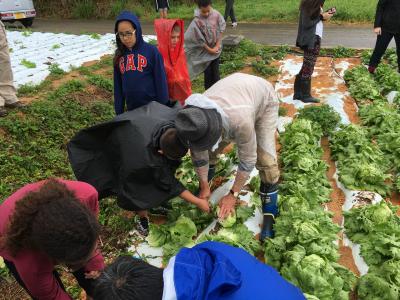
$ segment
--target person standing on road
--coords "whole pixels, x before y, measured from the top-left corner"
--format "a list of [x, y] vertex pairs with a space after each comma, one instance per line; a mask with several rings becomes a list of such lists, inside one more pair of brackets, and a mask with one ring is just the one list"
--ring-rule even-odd
[[228, 17], [230, 17], [232, 22], [232, 27], [235, 28], [237, 27], [237, 22], [234, 10], [234, 0], [225, 0], [226, 4], [224, 18], [226, 22], [228, 19]]
[[377, 39], [375, 47], [372, 56], [371, 56], [368, 69], [370, 73], [374, 73], [384, 54], [389, 44], [394, 37], [396, 43], [396, 47], [398, 60], [398, 72], [400, 73], [400, 0], [379, 0], [377, 7], [374, 25], [374, 31], [377, 35]]
[[11, 108], [20, 108], [26, 106], [18, 100], [16, 94], [16, 90], [13, 83], [13, 75], [11, 67], [10, 57], [9, 52], [5, 28], [4, 24], [0, 21], [0, 117], [3, 117], [7, 115], [7, 110], [6, 112], [5, 106]]
[[318, 103], [319, 100], [311, 96], [311, 79], [317, 59], [320, 53], [321, 41], [323, 34], [323, 22], [330, 20], [332, 16], [336, 13], [336, 9], [332, 8], [325, 12], [323, 11], [323, 7], [325, 0], [302, 0], [300, 6], [300, 15], [296, 45], [301, 48], [304, 52], [303, 64], [299, 74], [296, 75], [294, 86], [294, 95], [293, 99], [308, 103]]
[[209, 88], [220, 79], [220, 70], [219, 72], [220, 57], [222, 50], [222, 35], [226, 27], [225, 21], [222, 15], [216, 10], [212, 8], [212, 0], [197, 0], [198, 7], [195, 11], [195, 15], [194, 19], [189, 26], [185, 34], [185, 49], [190, 77], [193, 79], [204, 72], [204, 85], [205, 89]]
[[66, 291], [58, 273], [55, 268], [56, 265], [63, 265], [69, 268], [80, 285], [86, 292], [88, 299], [92, 299], [95, 280], [105, 266], [103, 257], [98, 249], [98, 242], [101, 228], [97, 220], [97, 216], [99, 212], [98, 193], [93, 187], [86, 183], [82, 182], [58, 179], [51, 179], [26, 185], [7, 198], [0, 206], [0, 254], [3, 258], [10, 272], [33, 299], [48, 300], [70, 300], [71, 298]]
[[239, 164], [234, 183], [229, 193], [220, 200], [219, 218], [223, 219], [233, 212], [237, 203], [239, 194], [246, 183], [255, 166], [259, 171], [261, 182], [259, 194], [263, 204], [264, 219], [260, 239], [263, 240], [268, 237], [273, 237], [273, 228], [274, 220], [278, 212], [278, 188], [279, 172], [275, 142], [275, 137], [277, 126], [279, 102], [275, 91], [272, 85], [264, 79], [256, 76], [240, 73], [235, 73], [220, 80], [203, 94], [193, 94], [185, 101], [186, 105], [177, 115], [175, 125], [179, 139], [190, 149], [194, 166], [199, 179], [200, 187], [199, 198], [208, 199], [211, 193], [209, 183], [215, 174], [215, 166], [218, 160], [217, 156], [222, 153], [223, 149], [232, 142], [236, 143], [238, 151]]
[[168, 12], [169, 8], [169, 1], [167, 0], [155, 0], [155, 3], [156, 11], [160, 13], [160, 18], [162, 19], [166, 19], [167, 17]]
[[158, 48], [164, 60], [164, 65], [166, 73], [168, 85], [168, 89], [170, 101], [174, 102], [179, 101], [183, 106], [186, 98], [190, 96], [192, 92], [191, 89], [191, 83], [187, 67], [186, 57], [184, 50], [184, 24], [183, 20], [174, 19], [165, 20], [167, 19], [158, 19], [154, 22], [156, 34], [157, 34]]
[[125, 11], [118, 16], [115, 26], [116, 40], [117, 48], [114, 57], [114, 101], [115, 111], [117, 115], [121, 114], [126, 110], [130, 111], [139, 107], [147, 104], [153, 100], [165, 105], [169, 105], [168, 87], [166, 77], [163, 60], [161, 55], [156, 47], [147, 43], [143, 39], [141, 26], [137, 17], [132, 13]]

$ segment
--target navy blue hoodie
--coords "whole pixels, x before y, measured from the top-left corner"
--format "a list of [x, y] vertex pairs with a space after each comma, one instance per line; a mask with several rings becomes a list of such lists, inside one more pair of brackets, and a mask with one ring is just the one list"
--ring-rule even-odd
[[141, 26], [137, 17], [132, 13], [125, 11], [120, 14], [117, 18], [115, 26], [115, 33], [118, 33], [118, 23], [121, 21], [130, 21], [136, 29], [136, 43], [131, 51], [124, 46], [123, 56], [118, 59], [117, 63], [114, 67], [114, 102], [116, 115], [121, 114], [125, 111], [125, 103], [128, 111], [147, 104], [152, 101], [156, 101], [167, 105], [169, 101], [167, 81], [163, 62], [163, 58], [156, 47], [147, 43], [143, 39]]

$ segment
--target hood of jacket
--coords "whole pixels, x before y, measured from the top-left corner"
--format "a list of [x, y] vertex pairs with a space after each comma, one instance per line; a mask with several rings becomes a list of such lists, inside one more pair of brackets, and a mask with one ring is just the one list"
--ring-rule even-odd
[[[158, 44], [158, 48], [160, 52], [164, 58], [168, 58], [170, 64], [175, 65], [180, 55], [183, 55], [184, 51], [184, 24], [183, 20], [175, 19], [156, 19], [154, 23], [157, 36]], [[180, 28], [180, 42], [176, 45], [175, 50], [172, 49], [171, 40], [172, 32], [174, 25], [178, 25]]]
[[141, 25], [137, 16], [132, 13], [128, 11], [124, 11], [117, 17], [114, 30], [116, 34], [118, 31], [118, 26], [119, 22], [123, 21], [127, 21], [131, 22], [136, 30], [135, 34], [136, 36], [136, 42], [135, 46], [139, 46], [140, 45], [144, 42], [142, 34], [142, 30]]

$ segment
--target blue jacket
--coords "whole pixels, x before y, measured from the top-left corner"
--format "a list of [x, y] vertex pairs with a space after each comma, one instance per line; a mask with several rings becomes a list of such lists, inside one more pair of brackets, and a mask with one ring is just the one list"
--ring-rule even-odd
[[147, 104], [152, 101], [156, 101], [162, 104], [168, 104], [169, 101], [167, 81], [163, 62], [163, 58], [156, 47], [147, 43], [143, 39], [141, 26], [137, 17], [129, 12], [125, 11], [118, 16], [115, 26], [115, 34], [118, 30], [118, 23], [121, 21], [130, 21], [136, 29], [136, 43], [131, 51], [124, 46], [124, 54], [118, 60], [114, 67], [114, 99], [115, 111], [117, 115], [123, 113], [126, 105], [128, 111], [132, 110], [139, 107]]
[[304, 300], [306, 299], [299, 289], [281, 277], [275, 269], [259, 261], [245, 251], [222, 243], [214, 242], [204, 242], [190, 249], [186, 248], [182, 249], [176, 256], [174, 270], [174, 282], [176, 294], [178, 300], [242, 300], [246, 299], [259, 300]]

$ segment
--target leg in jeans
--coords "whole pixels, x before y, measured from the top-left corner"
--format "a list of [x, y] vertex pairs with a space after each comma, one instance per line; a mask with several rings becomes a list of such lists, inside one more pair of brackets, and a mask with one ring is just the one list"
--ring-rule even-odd
[[380, 63], [381, 59], [385, 52], [390, 42], [393, 37], [393, 35], [394, 34], [383, 31], [382, 30], [382, 34], [377, 36], [377, 39], [375, 47], [369, 63], [369, 66], [375, 69], [378, 65]]
[[91, 297], [93, 297], [94, 285], [95, 287], [96, 280], [94, 279], [86, 279], [85, 276], [85, 272], [83, 268], [72, 273], [78, 282], [79, 286], [83, 289], [84, 289], [87, 295]]
[[[4, 259], [4, 261], [8, 269], [20, 286], [23, 287], [26, 292], [30, 295], [33, 300], [37, 300], [34, 298], [33, 298], [30, 292], [26, 287], [19, 274], [14, 264], [11, 262]], [[61, 288], [64, 290], [65, 290], [65, 288], [63, 284], [57, 271], [55, 271], [54, 269], [53, 274]]]
[[219, 57], [209, 63], [210, 64], [204, 72], [204, 86], [206, 90], [212, 86], [215, 83], [220, 80], [219, 65], [220, 58]]
[[232, 22], [232, 23], [236, 23], [236, 20], [234, 12], [234, 0], [226, 0], [226, 6], [224, 18], [226, 22], [229, 16], [230, 17]]
[[398, 65], [398, 71], [400, 74], [400, 33], [398, 33], [394, 35], [395, 40], [396, 44], [397, 57]]

